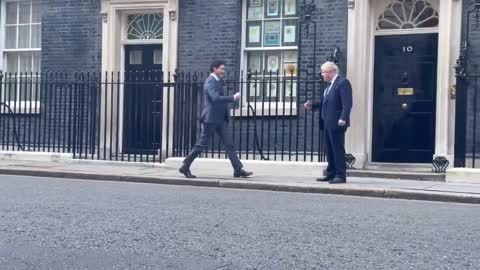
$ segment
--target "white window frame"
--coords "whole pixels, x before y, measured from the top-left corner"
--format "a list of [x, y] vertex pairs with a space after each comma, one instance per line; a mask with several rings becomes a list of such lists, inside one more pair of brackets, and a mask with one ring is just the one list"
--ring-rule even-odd
[[[373, 14], [374, 12], [374, 32], [375, 36], [393, 35], [412, 34], [438, 33], [439, 29], [440, 21], [436, 27], [422, 27], [407, 29], [378, 29], [377, 27], [379, 23], [380, 16], [385, 12], [387, 8], [393, 1], [386, 1], [381, 4], [377, 1], [373, 3], [375, 3]], [[431, 5], [435, 12], [439, 13], [439, 3], [435, 0], [431, 1], [425, 1]]]
[[[0, 70], [6, 71], [6, 60], [5, 53], [10, 52], [36, 52], [41, 53], [41, 32], [40, 35], [40, 48], [24, 48], [6, 49], [6, 2], [18, 2], [29, 1], [32, 3], [37, 0], [0, 0]], [[25, 101], [17, 99], [13, 101], [5, 100], [4, 101], [2, 96], [1, 102], [5, 101], [7, 104], [15, 114], [39, 114], [41, 104], [39, 99], [34, 101], [33, 100]], [[3, 105], [0, 109], [0, 114], [6, 114], [11, 113]], [[17, 25], [23, 25], [18, 23], [19, 17], [19, 9], [17, 9]], [[27, 25], [42, 25], [42, 22], [38, 23], [33, 23], [31, 22]], [[30, 11], [30, 16], [32, 17], [33, 8], [31, 4]], [[3, 82], [5, 82], [6, 76], [4, 73]], [[30, 31], [30, 39], [32, 33]], [[38, 95], [42, 94], [39, 91]], [[18, 31], [17, 36], [18, 38]], [[33, 68], [33, 61], [32, 66]]]
[[[242, 117], [253, 116], [248, 110], [249, 105], [256, 109], [256, 116], [293, 116], [297, 114], [297, 107], [296, 105], [297, 101], [292, 102], [283, 100], [276, 102], [265, 101], [265, 103], [253, 101], [248, 101], [244, 87], [241, 93], [245, 93], [242, 97], [242, 101], [239, 109], [233, 109], [230, 113], [231, 116], [236, 117]], [[280, 38], [281, 46], [271, 47], [247, 47], [246, 33], [247, 29], [248, 0], [242, 0], [242, 17], [241, 46], [240, 69], [243, 70], [243, 77], [239, 80], [246, 82], [246, 75], [248, 68], [247, 54], [250, 52], [259, 52], [278, 51], [283, 53], [285, 51], [297, 51], [298, 54], [299, 46], [282, 46], [283, 34], [283, 26], [280, 32]], [[285, 19], [275, 18], [262, 18], [262, 24], [267, 21], [285, 20]], [[287, 17], [286, 19], [299, 19], [298, 15], [297, 17]], [[299, 1], [297, 1], [297, 14], [299, 11]], [[261, 40], [264, 41], [264, 34], [262, 31]], [[294, 97], [298, 99], [298, 88], [296, 94]], [[283, 80], [284, 75], [278, 76]], [[279, 11], [283, 13], [283, 9]], [[298, 81], [296, 77], [294, 81]], [[297, 67], [300, 65], [297, 62]], [[283, 14], [282, 14], [281, 18], [283, 18]], [[287, 76], [287, 81], [289, 80]]]

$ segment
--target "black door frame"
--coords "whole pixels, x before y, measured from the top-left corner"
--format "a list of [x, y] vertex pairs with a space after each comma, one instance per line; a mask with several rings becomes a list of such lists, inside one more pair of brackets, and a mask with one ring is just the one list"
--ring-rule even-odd
[[[382, 36], [392, 36], [411, 35], [436, 34], [438, 39], [439, 32], [435, 31], [429, 32], [410, 32], [396, 33], [392, 31], [391, 33], [383, 34], [372, 34], [372, 38], [370, 43], [373, 48], [372, 52], [370, 68], [371, 72], [370, 80], [371, 80], [370, 86], [369, 97], [369, 101], [371, 105], [369, 107], [370, 110], [368, 119], [369, 131], [369, 155], [367, 158], [367, 163], [403, 164], [415, 164], [414, 162], [408, 163], [390, 162], [374, 161], [374, 151], [375, 143], [374, 139], [375, 127], [375, 114], [374, 116], [375, 108], [375, 81], [376, 77], [375, 66], [376, 54], [377, 50], [376, 45], [376, 41], [377, 37]], [[433, 139], [433, 154], [436, 154], [436, 146], [435, 142], [436, 136], [436, 118], [438, 115], [438, 109], [436, 106], [438, 95], [438, 71], [439, 55], [438, 55], [440, 48], [440, 40], [437, 41], [436, 62], [437, 66], [436, 71], [436, 75], [437, 83], [436, 81], [434, 100], [434, 106], [433, 114], [434, 118], [433, 129], [434, 134]], [[416, 163], [419, 164], [430, 164], [430, 161], [423, 163]]]

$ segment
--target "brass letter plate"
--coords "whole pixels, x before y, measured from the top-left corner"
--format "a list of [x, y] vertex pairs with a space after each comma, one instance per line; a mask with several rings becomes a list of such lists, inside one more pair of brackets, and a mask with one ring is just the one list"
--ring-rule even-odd
[[401, 96], [409, 96], [414, 95], [414, 88], [398, 88], [398, 95]]

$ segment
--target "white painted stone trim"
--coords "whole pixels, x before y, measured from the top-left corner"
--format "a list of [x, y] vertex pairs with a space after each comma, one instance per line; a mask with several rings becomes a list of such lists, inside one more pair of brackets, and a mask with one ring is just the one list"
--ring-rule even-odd
[[480, 186], [480, 169], [458, 168], [447, 169], [446, 180], [446, 182], [465, 183], [475, 184], [479, 184]]
[[[124, 14], [135, 12], [136, 13], [157, 11], [163, 13], [164, 21], [164, 32], [162, 41], [154, 41], [155, 44], [163, 44], [163, 57], [164, 81], [173, 81], [173, 76], [177, 66], [178, 30], [178, 20], [179, 0], [101, 0], [101, 14], [103, 19], [102, 30], [102, 71], [120, 71], [121, 73], [125, 70], [124, 63], [124, 48], [125, 44], [145, 44], [145, 41], [126, 41], [124, 37], [125, 35], [125, 19]], [[162, 141], [162, 149], [166, 149], [167, 143], [169, 146], [169, 152], [172, 153], [173, 135], [171, 127], [168, 135], [166, 125], [173, 122], [173, 112], [168, 115], [163, 113], [163, 118], [162, 137], [167, 139]], [[168, 98], [167, 91], [164, 91], [163, 98], [163, 109], [165, 112], [169, 106], [171, 112], [175, 111], [174, 110], [173, 94]], [[112, 115], [108, 106], [107, 115], [107, 122], [111, 118], [119, 114], [119, 119], [123, 119], [123, 108], [116, 112]], [[122, 146], [123, 124], [123, 120], [119, 124], [119, 145]], [[101, 134], [102, 138], [106, 132], [107, 140], [110, 141], [111, 131], [102, 129]], [[106, 101], [104, 93], [102, 96], [102, 109], [110, 99], [110, 95], [108, 95]], [[123, 104], [123, 89], [120, 89], [120, 104]], [[105, 113], [101, 112], [101, 122], [105, 122]], [[112, 143], [116, 146], [116, 141]]]
[[0, 151], [0, 160], [4, 160], [27, 161], [38, 161], [61, 162], [66, 162], [73, 159], [73, 154], [65, 153], [58, 153], [38, 152], [34, 152], [12, 151]]
[[[347, 76], [352, 83], [354, 104], [351, 117], [352, 125], [347, 133], [346, 144], [347, 152], [352, 153], [357, 159], [356, 167], [363, 167], [366, 163], [371, 161], [373, 118], [373, 101], [374, 55], [375, 22], [381, 9], [388, 4], [390, 0], [363, 0], [354, 2], [354, 7], [348, 9], [348, 38], [347, 61], [348, 65]], [[431, 1], [431, 4], [439, 10], [440, 22], [438, 31], [439, 37], [437, 96], [435, 156], [444, 156], [450, 159], [453, 155], [454, 141], [454, 101], [449, 99], [449, 88], [455, 81], [453, 66], [459, 54], [461, 38], [462, 1], [453, 0]], [[426, 31], [419, 29], [418, 34]], [[449, 161], [453, 165], [453, 160]]]

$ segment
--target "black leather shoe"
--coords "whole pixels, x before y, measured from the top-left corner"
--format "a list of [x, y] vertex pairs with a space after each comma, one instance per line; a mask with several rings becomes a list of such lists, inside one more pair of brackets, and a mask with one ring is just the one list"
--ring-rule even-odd
[[327, 176], [322, 178], [317, 178], [316, 181], [321, 182], [328, 182], [334, 179], [333, 177]]
[[250, 176], [253, 175], [253, 172], [249, 172], [242, 169], [238, 170], [234, 172], [234, 177], [237, 178], [245, 178]]
[[191, 173], [190, 169], [182, 166], [179, 170], [179, 172], [183, 174], [186, 178], [196, 178], [196, 176]]
[[341, 184], [346, 183], [346, 179], [336, 177], [332, 180], [328, 182], [331, 184]]

